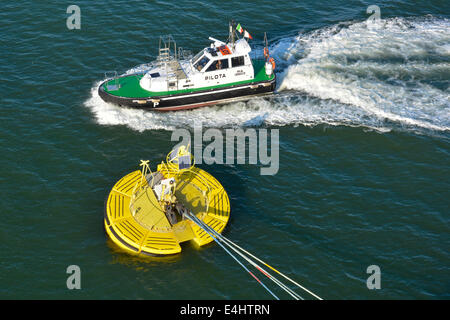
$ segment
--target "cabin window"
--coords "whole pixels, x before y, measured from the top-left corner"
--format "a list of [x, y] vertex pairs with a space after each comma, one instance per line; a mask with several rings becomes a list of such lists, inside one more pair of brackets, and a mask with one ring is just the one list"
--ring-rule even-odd
[[210, 71], [214, 71], [218, 70], [227, 69], [228, 67], [228, 59], [220, 59], [222, 60], [213, 61], [209, 67], [208, 67], [206, 71], [208, 72]]
[[204, 56], [196, 63], [195, 63], [194, 67], [199, 71], [200, 71], [207, 65], [210, 60], [208, 57]]
[[237, 56], [239, 57], [235, 57], [231, 58], [232, 66], [232, 67], [236, 67], [243, 66], [244, 64], [244, 56]]
[[203, 52], [203, 50], [199, 52], [192, 58], [191, 62], [192, 60], [192, 63], [194, 63], [202, 56]]

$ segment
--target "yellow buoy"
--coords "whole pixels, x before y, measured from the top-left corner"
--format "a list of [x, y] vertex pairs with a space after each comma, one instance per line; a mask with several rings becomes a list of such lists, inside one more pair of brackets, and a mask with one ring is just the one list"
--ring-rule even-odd
[[155, 173], [150, 170], [149, 161], [141, 161], [142, 170], [131, 172], [118, 181], [113, 187], [106, 200], [105, 205], [104, 225], [107, 233], [114, 243], [129, 253], [147, 255], [167, 255], [181, 252], [180, 242], [191, 241], [201, 247], [214, 240], [201, 228], [185, 217], [188, 213], [192, 213], [199, 219], [219, 233], [223, 231], [228, 221], [230, 213], [230, 205], [228, 195], [220, 183], [211, 175], [202, 169], [195, 167], [194, 158], [185, 146], [181, 146], [168, 154], [166, 161], [158, 165]]

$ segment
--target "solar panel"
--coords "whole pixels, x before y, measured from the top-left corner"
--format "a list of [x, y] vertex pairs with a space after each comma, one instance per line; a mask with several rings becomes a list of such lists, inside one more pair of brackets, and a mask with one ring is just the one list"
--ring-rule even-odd
[[176, 158], [178, 152], [178, 148], [173, 150], [172, 150], [170, 154], [169, 159], [172, 160], [175, 158]]
[[178, 164], [179, 170], [186, 169], [190, 167], [191, 165], [191, 159], [190, 155], [186, 155], [188, 156], [182, 156], [178, 158]]

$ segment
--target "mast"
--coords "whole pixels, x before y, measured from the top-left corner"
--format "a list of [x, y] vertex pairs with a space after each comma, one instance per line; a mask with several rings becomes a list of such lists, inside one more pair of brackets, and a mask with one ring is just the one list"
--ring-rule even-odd
[[229, 23], [229, 36], [232, 47], [233, 51], [234, 49], [235, 40], [234, 37], [234, 22], [232, 19]]
[[269, 54], [268, 45], [267, 35], [265, 31], [264, 34], [264, 57], [266, 62], [269, 58]]

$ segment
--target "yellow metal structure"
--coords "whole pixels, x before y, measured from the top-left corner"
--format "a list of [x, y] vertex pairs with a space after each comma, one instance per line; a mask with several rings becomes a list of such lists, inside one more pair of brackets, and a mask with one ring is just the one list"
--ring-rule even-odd
[[[220, 183], [211, 175], [205, 171], [194, 166], [192, 156], [183, 146], [168, 155], [167, 162], [159, 164], [156, 172], [152, 173], [147, 161], [141, 161], [142, 171], [137, 170], [126, 175], [114, 185], [105, 203], [104, 225], [107, 232], [112, 241], [125, 251], [135, 254], [152, 255], [167, 255], [181, 252], [180, 242], [191, 241], [200, 247], [214, 241], [206, 232], [191, 221], [183, 218], [182, 210], [187, 210], [219, 233], [223, 231], [229, 219], [230, 211], [230, 205], [228, 195]], [[158, 185], [157, 176], [162, 181], [170, 183], [168, 187], [164, 184]], [[186, 161], [186, 157], [191, 160], [188, 166], [181, 166], [182, 162]]]

